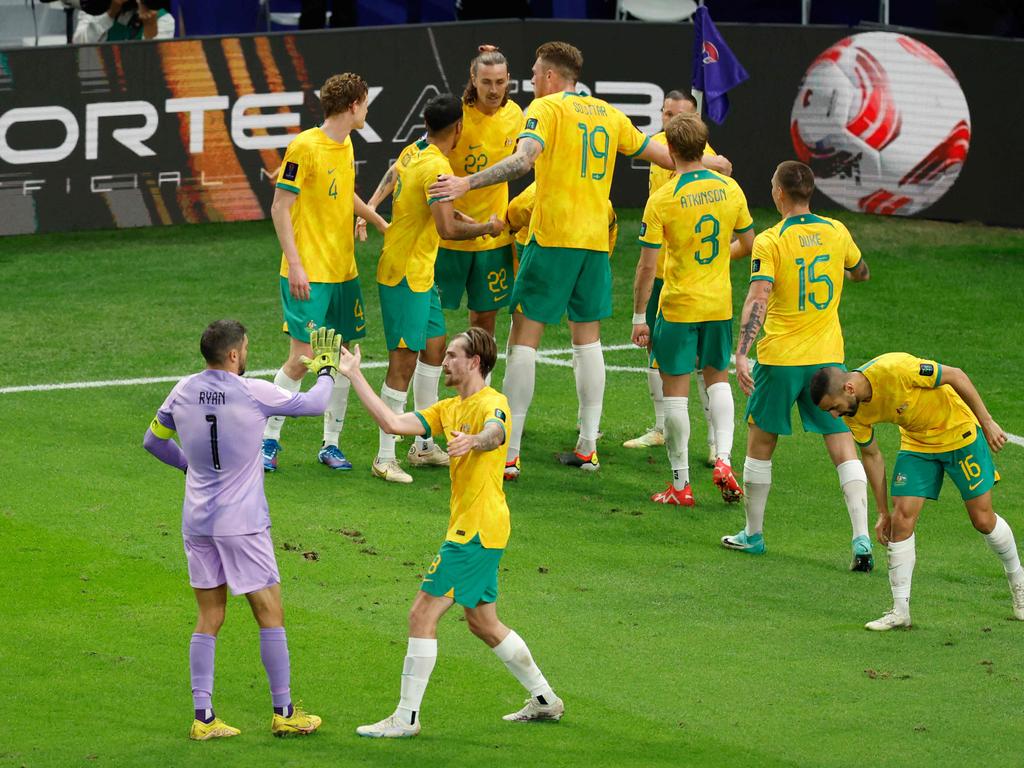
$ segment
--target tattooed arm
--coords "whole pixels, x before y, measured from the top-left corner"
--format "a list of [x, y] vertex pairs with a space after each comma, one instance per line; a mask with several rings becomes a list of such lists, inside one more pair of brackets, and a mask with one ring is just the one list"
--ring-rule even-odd
[[452, 439], [448, 443], [448, 452], [450, 456], [457, 457], [467, 454], [472, 450], [483, 452], [495, 450], [505, 443], [505, 429], [494, 420], [486, 423], [483, 429], [478, 434], [468, 434], [454, 430]]
[[479, 172], [467, 176], [441, 175], [435, 183], [428, 190], [431, 197], [447, 201], [457, 199], [470, 190], [501, 183], [521, 177], [531, 170], [543, 147], [540, 142], [529, 137], [524, 137], [519, 140], [515, 153], [501, 161]]
[[736, 364], [737, 378], [740, 386], [748, 396], [752, 393], [754, 385], [750, 370], [748, 355], [765, 320], [768, 300], [772, 289], [772, 282], [765, 280], [753, 280], [750, 284], [749, 292], [744, 304], [741, 319], [740, 339], [736, 351]]

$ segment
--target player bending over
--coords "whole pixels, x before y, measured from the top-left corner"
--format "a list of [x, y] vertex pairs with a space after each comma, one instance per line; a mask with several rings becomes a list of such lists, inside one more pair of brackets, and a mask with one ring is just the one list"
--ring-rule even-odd
[[[962, 370], [902, 353], [882, 354], [849, 373], [834, 367], [820, 369], [811, 380], [810, 397], [820, 409], [845, 420], [860, 447], [862, 459], [879, 510], [875, 530], [879, 542], [887, 546], [893, 607], [880, 618], [865, 625], [868, 630], [882, 631], [911, 626], [909, 603], [915, 560], [915, 526], [926, 499], [937, 500], [945, 472], [956, 484], [972, 523], [1001, 561], [1010, 586], [1015, 618], [1024, 621], [1024, 575], [1011, 528], [992, 508], [991, 489], [999, 479], [991, 456], [1005, 445], [1008, 436], [992, 418], [971, 380]], [[886, 494], [885, 462], [874, 434], [875, 423], [897, 423], [901, 436], [890, 492], [894, 501], [891, 515]]]
[[359, 369], [360, 355], [358, 345], [354, 354], [343, 352], [339, 368], [350, 380], [361, 401], [383, 430], [395, 435], [446, 435], [450, 458], [451, 510], [446, 539], [430, 566], [410, 609], [408, 647], [402, 671], [399, 704], [392, 715], [376, 723], [356, 728], [360, 736], [393, 738], [415, 736], [421, 729], [419, 710], [437, 655], [437, 623], [455, 602], [463, 607], [469, 629], [492, 649], [530, 695], [523, 708], [504, 717], [508, 721], [560, 720], [565, 708], [545, 679], [521, 637], [499, 620], [496, 609], [498, 593], [498, 567], [510, 533], [509, 513], [503, 490], [504, 444], [509, 427], [509, 408], [505, 396], [486, 385], [485, 376], [492, 370], [497, 354], [493, 337], [484, 329], [472, 328], [450, 340], [443, 362], [446, 386], [455, 388], [458, 394], [415, 413], [397, 414], [373, 392]]
[[[289, 393], [267, 381], [244, 378], [249, 341], [244, 326], [233, 320], [219, 320], [206, 327], [200, 345], [207, 369], [184, 378], [176, 385], [156, 413], [142, 445], [161, 461], [186, 473], [182, 529], [190, 579], [200, 612], [190, 645], [189, 658], [195, 715], [189, 734], [194, 741], [234, 736], [241, 732], [215, 716], [212, 700], [216, 638], [225, 618], [226, 586], [234, 595], [245, 594], [259, 627], [260, 655], [268, 677], [273, 707], [271, 730], [275, 736], [313, 733], [322, 720], [291, 705], [289, 652], [284, 626], [279, 573], [272, 543], [261, 456], [261, 436], [270, 416], [309, 416], [323, 414], [331, 396], [341, 336], [321, 327], [309, 337], [314, 359], [305, 358], [304, 365], [318, 376], [315, 386], [306, 393]], [[171, 438], [177, 433], [180, 446]]]

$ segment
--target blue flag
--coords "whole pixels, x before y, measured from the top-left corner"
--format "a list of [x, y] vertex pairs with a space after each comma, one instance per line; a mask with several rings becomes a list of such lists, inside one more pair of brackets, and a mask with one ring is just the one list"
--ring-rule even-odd
[[749, 75], [729, 48], [715, 26], [706, 7], [702, 6], [697, 9], [693, 19], [695, 29], [692, 88], [703, 92], [708, 117], [716, 123], [721, 124], [726, 117], [729, 107], [727, 91], [748, 79]]

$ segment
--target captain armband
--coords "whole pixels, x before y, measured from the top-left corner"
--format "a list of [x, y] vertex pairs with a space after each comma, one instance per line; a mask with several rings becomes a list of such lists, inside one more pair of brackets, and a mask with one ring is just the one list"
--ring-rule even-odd
[[168, 440], [174, 437], [177, 431], [164, 426], [155, 416], [149, 427], [151, 432], [158, 438], [162, 440]]

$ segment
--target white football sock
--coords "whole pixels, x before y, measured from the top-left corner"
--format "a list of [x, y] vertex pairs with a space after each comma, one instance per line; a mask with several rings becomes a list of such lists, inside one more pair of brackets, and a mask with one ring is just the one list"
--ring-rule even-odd
[[324, 426], [323, 439], [325, 445], [339, 445], [340, 434], [343, 429], [347, 408], [350, 386], [349, 378], [337, 373], [327, 409], [324, 415]]
[[437, 640], [433, 638], [422, 638], [410, 637], [408, 641], [407, 654], [404, 660], [401, 682], [400, 702], [395, 713], [404, 723], [411, 725], [415, 723], [430, 676], [435, 665], [437, 654]]
[[912, 534], [908, 539], [898, 542], [890, 542], [888, 546], [888, 574], [893, 597], [893, 606], [895, 611], [904, 616], [909, 614], [909, 601], [911, 592], [912, 576], [916, 560], [916, 536]]
[[744, 504], [746, 519], [745, 531], [748, 536], [762, 533], [766, 505], [772, 481], [772, 460], [762, 460], [754, 459], [748, 456], [744, 462], [743, 476]]
[[655, 429], [664, 432], [665, 426], [665, 416], [663, 388], [662, 378], [658, 369], [650, 368], [647, 371], [648, 386], [655, 414]]
[[852, 537], [868, 536], [867, 500], [867, 477], [861, 461], [855, 459], [841, 463], [836, 467], [852, 527]]
[[525, 421], [534, 393], [535, 384], [536, 352], [534, 348], [523, 345], [512, 345], [507, 356], [505, 373], [503, 383], [503, 391], [509, 402], [512, 424], [508, 447], [507, 457], [510, 462], [519, 455]]
[[523, 640], [514, 630], [510, 630], [509, 634], [496, 646], [492, 649], [513, 675], [529, 692], [531, 696], [541, 698], [549, 705], [556, 698], [553, 691], [539, 668], [534, 661], [528, 648]]
[[580, 417], [581, 423], [577, 451], [585, 456], [595, 450], [602, 412], [606, 373], [601, 342], [599, 341], [582, 345], [572, 344], [577, 394], [580, 408]]
[[[708, 443], [716, 446], [716, 457], [731, 467], [731, 451], [734, 437], [735, 421], [735, 409], [730, 384], [726, 382], [721, 382], [710, 385], [706, 391], [709, 404], [708, 409], [710, 416], [708, 423], [708, 431], [711, 438]], [[703, 382], [703, 376], [698, 376], [698, 383]]]
[[677, 490], [682, 490], [689, 481], [688, 452], [688, 442], [690, 434], [690, 426], [688, 412], [688, 397], [666, 396], [664, 400], [665, 416], [665, 432], [666, 446], [672, 474], [672, 485]]
[[1013, 533], [1007, 522], [997, 514], [995, 528], [988, 534], [984, 534], [985, 541], [991, 550], [999, 557], [1002, 562], [1005, 573], [1012, 585], [1024, 581], [1024, 573], [1021, 569], [1021, 565]]
[[[296, 380], [289, 377], [282, 367], [275, 375], [274, 380], [274, 384], [283, 389], [292, 393], [300, 392], [302, 380]], [[268, 419], [264, 434], [264, 439], [270, 439], [279, 440], [283, 424], [286, 417], [282, 416], [273, 416]]]
[[[418, 411], [422, 410], [438, 402], [438, 388], [442, 370], [441, 366], [429, 365], [418, 359], [416, 366], [413, 381], [414, 408]], [[433, 437], [416, 437], [415, 442], [418, 450], [428, 450], [434, 445]]]
[[[713, 422], [709, 392], [701, 370], [696, 370], [695, 374], [697, 381], [698, 392], [704, 414], [707, 431], [707, 445], [713, 449], [716, 445], [716, 437]], [[730, 452], [731, 450], [731, 438], [729, 444]]]
[[[386, 383], [382, 383], [380, 395], [385, 404], [396, 414], [403, 414], [408, 392], [391, 389]], [[378, 459], [384, 461], [395, 459], [395, 437], [379, 429], [379, 440]]]

